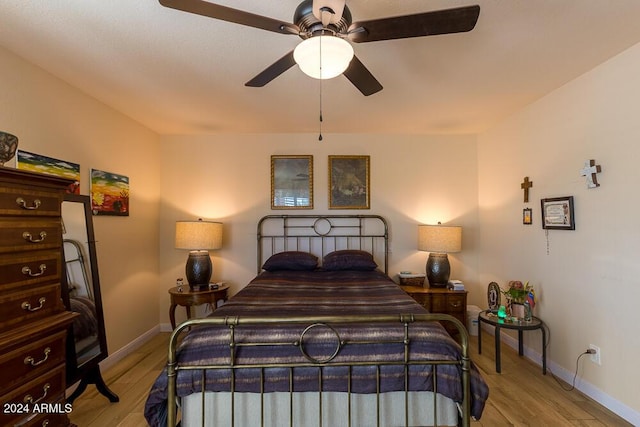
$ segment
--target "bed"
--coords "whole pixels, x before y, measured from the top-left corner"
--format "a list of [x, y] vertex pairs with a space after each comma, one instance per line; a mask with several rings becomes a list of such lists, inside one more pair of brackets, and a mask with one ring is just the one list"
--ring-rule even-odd
[[[347, 216], [271, 215], [261, 219], [258, 225], [257, 277], [208, 318], [190, 320], [178, 326], [171, 336], [166, 368], [153, 385], [145, 406], [145, 416], [150, 425], [175, 426], [179, 418], [182, 426], [380, 426], [469, 425], [471, 417], [480, 418], [488, 393], [488, 387], [468, 357], [468, 337], [463, 325], [452, 317], [440, 314], [429, 314], [388, 277], [388, 227], [384, 218], [374, 215]], [[452, 321], [459, 330], [459, 343], [452, 339], [438, 321]]]

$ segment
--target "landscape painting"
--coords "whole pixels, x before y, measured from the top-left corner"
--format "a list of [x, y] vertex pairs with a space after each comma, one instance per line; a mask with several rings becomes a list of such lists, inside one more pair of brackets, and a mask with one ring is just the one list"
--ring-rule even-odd
[[93, 215], [129, 216], [129, 178], [126, 176], [95, 169], [91, 169], [91, 206]]
[[76, 194], [80, 194], [80, 165], [75, 163], [57, 159], [34, 153], [18, 150], [16, 157], [16, 165], [17, 169], [57, 176], [74, 180], [74, 183], [67, 188], [67, 193]]

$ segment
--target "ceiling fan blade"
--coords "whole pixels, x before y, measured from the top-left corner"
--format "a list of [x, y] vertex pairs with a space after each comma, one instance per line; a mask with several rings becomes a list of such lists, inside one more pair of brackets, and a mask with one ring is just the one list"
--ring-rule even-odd
[[356, 43], [396, 39], [465, 32], [472, 30], [475, 26], [480, 12], [480, 5], [470, 6], [387, 18], [352, 23], [349, 29], [350, 39]]
[[354, 56], [351, 61], [349, 66], [343, 73], [345, 77], [347, 77], [356, 88], [360, 90], [363, 95], [368, 96], [378, 92], [384, 88], [356, 56]]
[[245, 86], [254, 87], [262, 87], [283, 73], [296, 64], [293, 54], [293, 50], [292, 50], [260, 73], [245, 84]]
[[208, 17], [265, 30], [285, 34], [293, 34], [298, 35], [300, 30], [297, 25], [235, 9], [201, 0], [159, 0], [160, 4], [166, 7]]

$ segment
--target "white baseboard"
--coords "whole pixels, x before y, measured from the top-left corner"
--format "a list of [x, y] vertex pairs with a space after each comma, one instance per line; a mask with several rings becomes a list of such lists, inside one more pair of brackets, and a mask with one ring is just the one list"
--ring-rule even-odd
[[111, 354], [99, 364], [102, 371], [107, 370], [128, 355], [132, 353], [153, 337], [162, 331], [161, 325], [157, 325], [115, 352]]
[[[608, 409], [635, 426], [640, 426], [640, 413], [634, 409], [613, 398], [592, 384], [578, 377], [576, 381], [575, 388]], [[574, 372], [569, 371], [550, 360], [547, 352], [547, 366], [548, 370], [552, 371], [553, 375], [563, 380], [570, 385], [573, 381]], [[524, 352], [523, 356], [527, 358], [540, 367], [542, 364], [542, 355], [529, 347], [524, 346], [523, 350]], [[510, 335], [501, 332], [501, 341], [518, 351], [518, 340]], [[493, 336], [494, 331], [494, 327], [483, 323], [482, 328]]]

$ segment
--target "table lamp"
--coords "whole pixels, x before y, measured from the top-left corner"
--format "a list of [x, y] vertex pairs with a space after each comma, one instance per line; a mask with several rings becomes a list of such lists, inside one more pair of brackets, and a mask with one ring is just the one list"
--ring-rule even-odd
[[212, 263], [208, 251], [222, 248], [222, 236], [223, 224], [219, 222], [203, 221], [201, 218], [196, 221], [176, 221], [175, 247], [179, 249], [190, 249], [185, 269], [185, 274], [191, 290], [197, 291], [208, 288], [213, 270]]
[[444, 226], [439, 223], [436, 225], [419, 225], [418, 250], [430, 252], [426, 265], [426, 274], [428, 281], [430, 287], [446, 287], [450, 276], [450, 266], [447, 254], [461, 252], [461, 243], [462, 227], [456, 226]]

